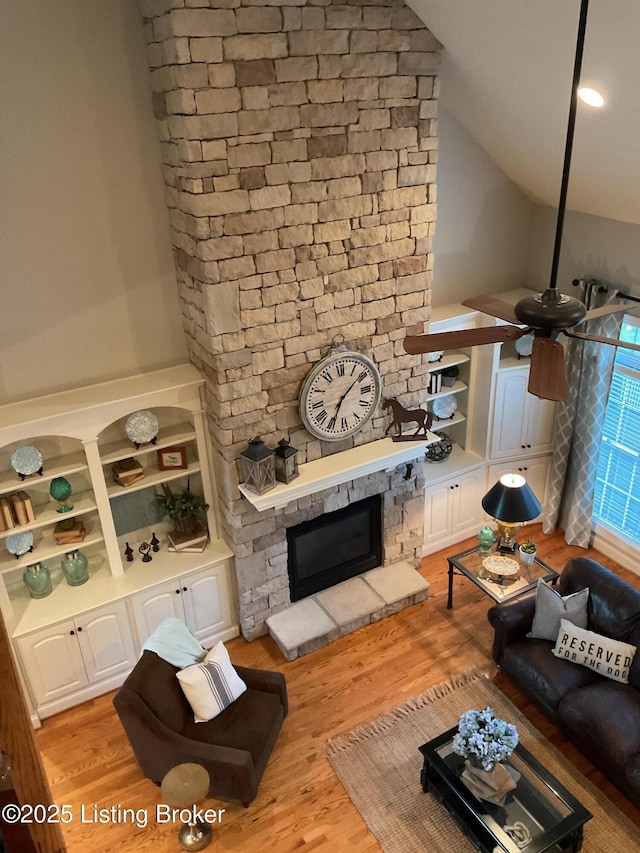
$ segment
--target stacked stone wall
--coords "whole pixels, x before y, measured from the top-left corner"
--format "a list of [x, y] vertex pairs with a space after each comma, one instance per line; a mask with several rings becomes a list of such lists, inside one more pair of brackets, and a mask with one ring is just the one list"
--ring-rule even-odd
[[[285, 0], [141, 0], [152, 72], [153, 104], [162, 143], [164, 174], [180, 296], [191, 359], [207, 376], [207, 406], [224, 532], [236, 555], [242, 627], [247, 636], [262, 632], [265, 615], [286, 604], [289, 594], [270, 577], [270, 548], [281, 548], [280, 532], [300, 512], [317, 514], [322, 498], [300, 502], [283, 510], [259, 513], [238, 493], [236, 457], [256, 433], [273, 445], [285, 434], [300, 451], [301, 463], [382, 437], [389, 420], [380, 413], [354, 439], [335, 443], [319, 442], [302, 428], [296, 404], [301, 383], [312, 364], [326, 354], [335, 336], [374, 358], [382, 374], [384, 396], [398, 396], [404, 405], [421, 405], [425, 392], [426, 361], [403, 353], [403, 335], [422, 331], [430, 313], [431, 245], [436, 214], [435, 187], [439, 43], [402, 0], [364, 0], [347, 4]], [[413, 510], [406, 531], [384, 537], [387, 561], [419, 554]]]

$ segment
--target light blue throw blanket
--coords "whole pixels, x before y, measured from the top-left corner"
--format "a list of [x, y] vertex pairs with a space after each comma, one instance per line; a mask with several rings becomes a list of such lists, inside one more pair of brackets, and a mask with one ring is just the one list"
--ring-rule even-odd
[[143, 646], [143, 650], [149, 650], [155, 652], [160, 657], [175, 666], [182, 668], [200, 662], [206, 654], [206, 650], [202, 646], [190, 632], [184, 623], [174, 617], [169, 617], [159, 624]]

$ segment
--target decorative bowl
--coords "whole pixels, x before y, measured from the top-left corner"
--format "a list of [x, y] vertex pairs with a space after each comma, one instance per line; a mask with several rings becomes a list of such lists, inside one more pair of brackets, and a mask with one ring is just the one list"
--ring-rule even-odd
[[458, 404], [455, 395], [449, 393], [448, 395], [434, 399], [432, 405], [432, 411], [438, 420], [444, 420], [452, 418], [458, 408]]
[[22, 477], [28, 476], [42, 471], [43, 463], [43, 457], [40, 451], [36, 447], [26, 445], [16, 448], [12, 455], [10, 462], [13, 469]]
[[483, 568], [490, 574], [499, 577], [507, 577], [519, 574], [519, 566], [517, 561], [507, 557], [497, 555], [493, 555], [486, 558], [482, 561]]
[[158, 421], [156, 416], [150, 410], [140, 410], [130, 414], [125, 423], [124, 430], [126, 435], [134, 444], [139, 445], [152, 442], [156, 437], [158, 433]]
[[438, 436], [440, 440], [436, 443], [430, 445], [426, 448], [425, 455], [426, 460], [433, 463], [437, 463], [445, 461], [451, 454], [453, 447], [453, 443], [450, 437], [445, 432], [434, 432], [433, 434]]
[[7, 551], [17, 557], [19, 557], [33, 549], [34, 539], [33, 533], [30, 531], [23, 531], [23, 532], [12, 534], [6, 537], [5, 543]]

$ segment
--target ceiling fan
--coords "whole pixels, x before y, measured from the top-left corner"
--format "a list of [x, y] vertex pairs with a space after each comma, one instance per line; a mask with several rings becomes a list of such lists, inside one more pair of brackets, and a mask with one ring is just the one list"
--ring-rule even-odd
[[566, 399], [567, 387], [563, 345], [558, 339], [560, 335], [638, 350], [640, 346], [610, 338], [582, 333], [576, 329], [582, 322], [599, 317], [628, 310], [627, 304], [610, 305], [588, 310], [582, 301], [561, 293], [556, 286], [561, 246], [577, 107], [578, 93], [587, 21], [588, 0], [581, 0], [572, 89], [569, 114], [550, 283], [543, 293], [522, 299], [514, 306], [494, 296], [477, 296], [464, 300], [462, 304], [505, 321], [511, 325], [504, 325], [406, 337], [403, 344], [407, 353], [415, 354], [515, 340], [527, 334], [534, 335], [528, 386], [529, 392], [541, 398], [559, 401]]

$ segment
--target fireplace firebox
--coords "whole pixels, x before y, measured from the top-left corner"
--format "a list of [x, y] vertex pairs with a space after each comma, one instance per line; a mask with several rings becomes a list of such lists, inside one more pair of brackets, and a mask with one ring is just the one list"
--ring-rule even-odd
[[375, 495], [287, 529], [288, 563], [291, 602], [296, 601], [381, 565], [383, 561], [383, 511], [381, 495]]

